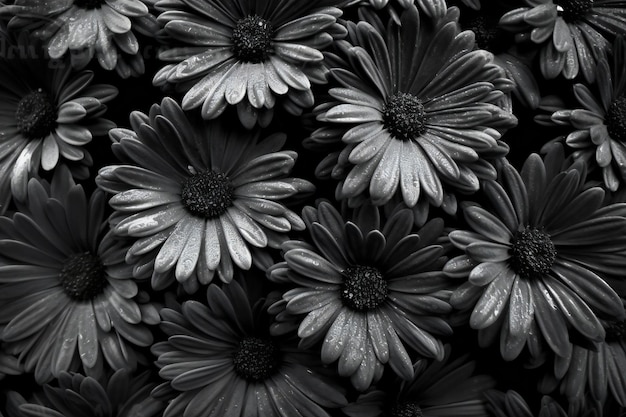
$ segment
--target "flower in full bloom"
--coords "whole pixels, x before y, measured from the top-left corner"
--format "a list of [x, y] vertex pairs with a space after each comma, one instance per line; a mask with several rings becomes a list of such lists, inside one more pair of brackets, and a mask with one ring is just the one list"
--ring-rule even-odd
[[598, 60], [611, 50], [611, 43], [616, 35], [626, 34], [626, 7], [622, 0], [604, 0], [600, 1], [586, 0], [523, 0], [524, 6], [507, 12], [500, 20], [501, 27], [515, 33], [518, 42], [529, 41], [540, 45], [539, 60], [542, 75], [549, 80], [561, 74], [568, 79], [575, 78], [580, 72], [587, 82], [594, 82], [596, 75], [595, 71]]
[[307, 206], [303, 213], [313, 244], [302, 241], [287, 241], [282, 246], [284, 260], [267, 270], [271, 281], [291, 286], [271, 309], [279, 312], [275, 333], [289, 328], [289, 321], [296, 327], [302, 344], [308, 346], [322, 341], [321, 357], [325, 365], [338, 361], [338, 374], [348, 377], [357, 389], [364, 390], [381, 377], [387, 362], [395, 373], [408, 380], [414, 376], [410, 350], [424, 357], [442, 359], [445, 351], [440, 336], [450, 335], [452, 330], [444, 318], [452, 310], [448, 302], [450, 282], [442, 273], [441, 268], [447, 259], [444, 247], [446, 240], [441, 219], [433, 219], [417, 232], [413, 233], [413, 212], [406, 208], [393, 211], [386, 222], [382, 222], [378, 208], [371, 205], [359, 207], [348, 221], [329, 202], [320, 202], [317, 208]]
[[170, 40], [159, 55], [160, 59], [170, 62], [155, 75], [154, 84], [160, 86], [174, 85], [176, 89], [185, 93], [182, 104], [185, 110], [201, 107], [201, 113], [204, 119], [215, 119], [230, 105], [236, 105], [238, 116], [245, 127], [252, 128], [258, 123], [265, 126], [271, 121], [276, 100], [291, 114], [300, 114], [303, 109], [313, 105], [312, 83], [322, 83], [326, 81], [327, 72], [321, 51], [332, 44], [334, 38], [344, 35], [345, 29], [336, 22], [343, 12], [339, 8], [346, 0], [271, 0], [261, 3], [255, 0], [209, 0], [204, 2], [188, 0], [161, 0], [155, 5], [161, 12], [158, 18]]
[[161, 310], [162, 328], [168, 340], [154, 344], [152, 350], [158, 357], [156, 363], [160, 370], [159, 375], [167, 381], [153, 391], [153, 396], [166, 398], [170, 401], [162, 417], [244, 416], [249, 417], [328, 417], [328, 409], [346, 406], [346, 399], [338, 384], [326, 376], [314, 354], [300, 349], [287, 337], [273, 337], [268, 334], [268, 317], [263, 308], [263, 300], [251, 303], [247, 293], [236, 280], [220, 289], [215, 283], [209, 286], [206, 293], [206, 303], [192, 300]]
[[529, 156], [520, 173], [508, 163], [503, 163], [498, 181], [486, 181], [482, 186], [490, 207], [468, 204], [463, 211], [469, 230], [454, 230], [449, 235], [450, 241], [465, 253], [449, 261], [444, 269], [450, 276], [467, 279], [452, 295], [451, 302], [456, 308], [472, 310], [469, 323], [472, 328], [500, 332], [500, 351], [505, 359], [510, 360], [520, 355], [534, 324], [547, 344], [557, 355], [565, 357], [571, 353], [570, 337], [578, 336], [593, 342], [603, 341], [606, 333], [599, 318], [611, 317], [622, 321], [626, 316], [621, 299], [605, 279], [605, 274], [619, 274], [626, 265], [626, 259], [623, 255], [626, 245], [626, 204], [604, 204], [604, 189], [586, 185], [586, 169], [582, 162], [571, 163], [564, 158], [562, 146], [555, 144], [543, 159], [536, 154]]
[[[102, 117], [107, 109], [105, 104], [117, 96], [118, 90], [110, 85], [91, 83], [95, 75], [90, 71], [73, 72], [71, 67], [62, 61], [52, 62], [37, 54], [37, 46], [28, 42], [25, 36], [19, 36], [17, 40], [2, 36], [3, 54], [0, 60], [0, 146], [0, 214], [7, 210], [12, 197], [22, 201], [26, 196], [27, 184], [30, 177], [37, 175], [40, 168], [49, 172], [61, 164], [69, 163], [74, 176], [80, 180], [89, 176], [87, 167], [92, 164], [92, 157], [84, 147], [96, 136], [105, 136], [110, 128], [115, 127], [114, 123]], [[15, 56], [20, 50], [23, 54], [32, 51], [33, 55]]]
[[106, 204], [104, 192], [96, 190], [88, 200], [81, 185], [75, 185], [66, 169], [58, 169], [50, 184], [32, 178], [28, 185], [27, 204], [10, 218], [0, 217], [0, 322], [2, 329], [0, 336], [8, 353], [16, 355], [26, 372], [32, 373], [39, 384], [46, 382], [66, 371], [83, 371], [97, 377], [101, 376], [105, 364], [114, 369], [135, 369], [139, 356], [138, 347], [150, 346], [153, 340], [148, 325], [157, 323], [159, 318], [156, 308], [145, 300], [132, 276], [132, 267], [124, 263], [124, 256], [128, 248], [128, 243], [117, 239], [108, 228], [104, 213]]
[[144, 63], [136, 33], [153, 37], [158, 29], [156, 18], [151, 14], [148, 6], [152, 0], [16, 0], [13, 4], [2, 7], [0, 13], [11, 16], [9, 28], [16, 31], [31, 30], [34, 37], [41, 39], [50, 57], [55, 58], [69, 56], [73, 69], [82, 69], [95, 58], [103, 69], [116, 71], [122, 78], [144, 74]]
[[120, 369], [106, 377], [95, 378], [76, 373], [62, 372], [59, 376], [56, 384], [48, 383], [43, 386], [43, 390], [30, 397], [26, 398], [16, 391], [8, 391], [7, 396], [7, 417], [26, 417], [34, 415], [56, 417], [156, 417], [161, 415], [164, 404], [156, 399], [151, 398], [150, 393], [156, 384], [154, 376], [151, 371], [145, 371], [135, 375], [125, 369]]
[[141, 270], [150, 269], [153, 289], [163, 289], [177, 280], [189, 292], [195, 292], [200, 284], [209, 284], [216, 272], [223, 282], [232, 280], [234, 266], [245, 270], [271, 256], [258, 248], [278, 248], [289, 231], [304, 229], [305, 225], [300, 217], [281, 202], [315, 189], [308, 181], [289, 177], [298, 155], [293, 151], [281, 150], [286, 140], [285, 134], [277, 133], [261, 138], [261, 131], [253, 132], [228, 126], [222, 121], [206, 121], [186, 114], [173, 99], [165, 98], [160, 105], [154, 104], [148, 116], [137, 111], [131, 115], [132, 129], [114, 129], [109, 133], [114, 142], [113, 151], [124, 164], [106, 166], [100, 170], [96, 182], [103, 189], [114, 194], [109, 201], [115, 212], [111, 220], [115, 234], [135, 239], [126, 257]]
[[435, 25], [412, 5], [402, 12], [399, 24], [391, 19], [386, 29], [377, 23], [377, 17], [367, 10], [362, 11], [363, 21], [348, 23], [348, 39], [337, 42], [339, 54], [346, 65], [337, 64], [330, 72], [336, 86], [328, 91], [333, 100], [324, 104], [316, 119], [328, 126], [339, 127], [331, 132], [338, 132], [345, 146], [338, 158], [339, 172], [347, 172], [337, 191], [338, 198], [355, 200], [366, 194], [376, 206], [384, 204], [399, 192], [407, 206], [414, 207], [422, 197], [438, 207], [455, 195], [446, 188], [451, 186], [465, 193], [475, 192], [479, 187], [479, 178], [495, 178], [496, 171], [483, 156], [501, 149], [503, 155], [508, 150], [499, 144], [500, 130], [515, 125], [516, 117], [494, 104], [512, 85], [501, 68], [493, 63], [493, 55], [483, 50], [474, 50], [474, 34], [459, 29], [457, 8], [449, 8], [446, 15]]
[[575, 129], [564, 138], [564, 143], [574, 150], [574, 157], [579, 158], [601, 169], [604, 184], [610, 191], [616, 191], [626, 180], [626, 42], [623, 36], [619, 36], [614, 43], [613, 50], [612, 67], [604, 57], [600, 59], [596, 68], [596, 82], [598, 94], [594, 94], [588, 85], [580, 83], [573, 85], [574, 94], [581, 108], [567, 109], [565, 104], [555, 101], [553, 96], [543, 101], [552, 114], [548, 116], [537, 116], [536, 120], [541, 124], [569, 126]]
[[366, 392], [359, 395], [355, 401], [341, 410], [349, 417], [430, 417], [443, 416], [488, 417], [486, 397], [483, 392], [495, 386], [495, 380], [487, 375], [474, 375], [476, 362], [468, 360], [468, 354], [451, 360], [451, 347], [447, 345], [444, 359], [440, 361], [429, 361], [422, 359], [416, 362], [414, 366], [414, 378], [409, 381], [397, 380], [383, 386], [374, 387]]

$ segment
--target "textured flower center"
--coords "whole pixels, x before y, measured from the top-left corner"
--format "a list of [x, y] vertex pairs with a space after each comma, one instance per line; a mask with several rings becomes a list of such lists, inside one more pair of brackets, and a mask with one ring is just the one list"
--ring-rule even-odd
[[493, 53], [499, 53], [506, 49], [508, 45], [507, 39], [503, 32], [498, 26], [499, 16], [494, 16], [481, 11], [481, 13], [474, 13], [471, 18], [464, 22], [463, 27], [466, 30], [471, 30], [475, 35], [475, 42], [479, 49], [487, 50]]
[[272, 41], [273, 29], [270, 23], [256, 15], [252, 15], [239, 20], [234, 28], [232, 36], [233, 47], [233, 51], [236, 57], [245, 62], [251, 62], [256, 63], [265, 61], [272, 50]]
[[525, 229], [517, 232], [512, 242], [512, 248], [511, 265], [514, 271], [524, 278], [531, 278], [541, 276], [547, 273], [553, 264], [557, 254], [555, 247], [548, 234], [533, 227], [527, 226]]
[[104, 0], [75, 0], [74, 3], [75, 6], [85, 9], [89, 9], [100, 8], [100, 7], [104, 2]]
[[384, 278], [379, 270], [373, 267], [356, 265], [358, 266], [352, 266], [343, 271], [344, 279], [341, 290], [341, 297], [344, 304], [358, 311], [371, 310], [376, 308], [385, 301], [388, 293], [387, 282]]
[[235, 352], [233, 362], [236, 373], [240, 376], [249, 380], [258, 381], [266, 379], [275, 371], [279, 364], [279, 352], [273, 341], [253, 337], [249, 337], [242, 340], [239, 345], [238, 350]]
[[103, 291], [107, 284], [104, 267], [100, 259], [89, 252], [79, 254], [75, 254], [69, 257], [65, 262], [59, 274], [62, 285], [66, 294], [74, 299], [83, 301], [92, 299], [98, 295]]
[[390, 96], [383, 108], [383, 124], [391, 133], [396, 138], [402, 140], [410, 140], [415, 138], [422, 134], [425, 130], [425, 121], [426, 117], [424, 108], [420, 100], [411, 94], [405, 93], [398, 93]]
[[559, 15], [563, 17], [566, 22], [576, 22], [582, 19], [592, 8], [593, 0], [555, 0], [554, 2], [557, 6], [557, 11]]
[[626, 321], [611, 321], [606, 327], [605, 325], [605, 330], [606, 334], [605, 339], [606, 342], [613, 342], [626, 341]]
[[605, 121], [609, 135], [613, 138], [626, 143], [626, 96], [622, 95], [611, 104], [606, 115]]
[[388, 413], [386, 413], [386, 417], [424, 417], [421, 409], [416, 403], [408, 402], [402, 403], [396, 404], [389, 409]]
[[56, 120], [57, 116], [55, 107], [51, 102], [47, 94], [39, 89], [28, 94], [22, 98], [18, 104], [15, 116], [18, 128], [25, 137], [29, 139], [42, 138], [51, 132], [56, 125]]
[[181, 193], [181, 201], [188, 211], [195, 215], [207, 218], [214, 218], [221, 215], [232, 205], [233, 199], [233, 188], [228, 177], [223, 174], [209, 170], [190, 177], [183, 183]]

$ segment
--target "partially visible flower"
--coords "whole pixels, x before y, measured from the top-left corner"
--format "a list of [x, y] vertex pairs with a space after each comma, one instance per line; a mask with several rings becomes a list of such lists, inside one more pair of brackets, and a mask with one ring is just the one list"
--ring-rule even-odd
[[305, 416], [328, 417], [328, 409], [346, 406], [346, 400], [340, 386], [326, 375], [314, 353], [297, 348], [296, 343], [288, 337], [273, 337], [268, 334], [268, 317], [261, 300], [252, 305], [247, 294], [236, 280], [220, 289], [215, 283], [209, 286], [206, 293], [206, 302], [186, 301], [161, 311], [162, 321], [161, 327], [168, 339], [155, 344], [152, 348], [161, 377], [166, 381], [152, 392], [155, 397], [169, 398], [169, 402], [163, 417], [239, 416], [252, 417], [301, 417]]
[[174, 100], [165, 98], [160, 105], [154, 104], [148, 115], [138, 112], [131, 113], [132, 129], [113, 129], [110, 134], [113, 141], [113, 152], [123, 164], [107, 166], [100, 170], [95, 182], [103, 189], [114, 194], [108, 202], [116, 210], [111, 219], [113, 230], [117, 235], [132, 238], [134, 242], [127, 254], [127, 261], [137, 266], [137, 270], [150, 270], [153, 288], [159, 290], [177, 281], [189, 292], [195, 292], [201, 284], [209, 284], [216, 272], [222, 281], [231, 282], [234, 266], [249, 270], [253, 263], [263, 264], [270, 254], [257, 248], [278, 248], [291, 230], [304, 230], [305, 224], [299, 216], [284, 205], [291, 198], [315, 190], [309, 181], [288, 177], [298, 157], [295, 151], [281, 150], [286, 140], [285, 134], [276, 133], [263, 138], [260, 131], [253, 132], [230, 126], [221, 121], [206, 121], [186, 115]]
[[134, 375], [126, 369], [120, 369], [108, 376], [97, 379], [77, 373], [62, 372], [58, 377], [58, 382], [54, 384], [50, 383], [43, 386], [43, 391], [35, 393], [31, 398], [24, 398], [21, 394], [10, 390], [7, 394], [7, 417], [44, 416], [63, 417], [156, 417], [161, 415], [164, 405], [161, 401], [151, 398], [150, 393], [156, 384], [154, 375], [149, 371]]
[[0, 13], [11, 16], [9, 28], [16, 31], [31, 30], [34, 37], [42, 40], [50, 57], [59, 58], [69, 55], [72, 67], [76, 69], [82, 69], [95, 58], [103, 69], [116, 71], [122, 78], [144, 74], [144, 63], [136, 33], [148, 36], [154, 36], [158, 28], [155, 16], [151, 15], [148, 5], [152, 2], [147, 0], [16, 0], [13, 4], [0, 8]]
[[478, 417], [489, 417], [486, 406], [485, 391], [494, 387], [496, 381], [488, 375], [474, 375], [476, 365], [466, 354], [451, 361], [451, 347], [447, 345], [445, 351], [445, 357], [440, 361], [429, 361], [422, 359], [414, 363], [414, 378], [407, 381], [397, 380], [383, 386], [377, 386], [359, 395], [357, 399], [342, 409], [343, 413], [350, 417], [426, 417], [449, 416]]
[[626, 33], [626, 8], [622, 0], [524, 0], [525, 6], [507, 12], [500, 20], [501, 27], [515, 33], [518, 42], [529, 41], [539, 45], [540, 49], [539, 61], [542, 74], [546, 79], [552, 79], [561, 74], [568, 79], [573, 79], [581, 72], [587, 82], [594, 82], [596, 75], [595, 71], [598, 60], [612, 50], [610, 44], [615, 36]]
[[66, 371], [82, 370], [99, 378], [105, 366], [115, 369], [127, 368], [134, 369], [140, 356], [136, 348], [150, 346], [153, 339], [148, 324], [157, 324], [158, 318], [157, 309], [150, 303], [140, 302], [138, 287], [132, 276], [132, 267], [125, 264], [124, 257], [129, 243], [118, 239], [108, 230], [104, 212], [106, 204], [104, 193], [97, 189], [88, 201], [81, 186], [74, 184], [67, 170], [61, 169], [55, 173], [51, 184], [31, 179], [28, 186], [28, 197], [24, 207], [10, 218], [0, 217], [0, 251], [2, 258], [0, 265], [0, 337], [7, 352], [17, 356], [25, 371], [33, 374], [38, 383], [44, 383]]
[[459, 21], [463, 29], [474, 31], [476, 48], [486, 50], [494, 54], [494, 62], [504, 70], [506, 75], [514, 84], [510, 92], [502, 98], [498, 105], [512, 112], [511, 95], [515, 96], [523, 106], [533, 109], [539, 105], [540, 95], [539, 86], [531, 67], [532, 56], [521, 52], [516, 46], [512, 35], [501, 28], [498, 24], [500, 17], [504, 14], [502, 3], [497, 1], [483, 1], [485, 7], [479, 10], [473, 10], [466, 8], [462, 9]]
[[386, 204], [398, 192], [408, 207], [414, 207], [421, 198], [438, 207], [455, 196], [451, 189], [469, 194], [479, 189], [479, 178], [495, 178], [496, 171], [483, 156], [500, 150], [503, 155], [508, 149], [499, 147], [500, 131], [516, 124], [515, 117], [495, 104], [512, 85], [501, 68], [494, 64], [492, 53], [474, 49], [474, 35], [468, 31], [460, 31], [458, 24], [458, 9], [452, 7], [441, 20], [434, 24], [420, 14], [413, 4], [402, 12], [400, 24], [390, 20], [387, 28], [381, 27], [372, 12], [364, 11], [358, 23], [348, 22], [348, 39], [338, 42], [339, 54], [347, 63], [331, 69], [332, 79], [338, 86], [328, 90], [333, 101], [324, 104], [317, 117], [324, 125], [338, 128], [328, 132], [339, 135], [345, 146], [337, 158], [338, 172], [345, 173], [337, 193], [337, 198], [348, 199], [353, 205], [365, 195], [376, 205]]
[[[436, 21], [445, 16], [447, 7], [445, 0], [391, 0], [392, 5], [398, 4], [403, 10], [415, 4], [421, 12], [425, 13], [428, 17]], [[357, 0], [353, 3], [360, 4], [368, 4], [378, 10], [382, 9], [390, 4], [390, 0]], [[479, 5], [479, 0], [462, 0], [473, 5]]]
[[452, 306], [471, 311], [470, 326], [475, 329], [497, 329], [500, 333], [500, 352], [507, 361], [516, 358], [524, 347], [535, 323], [547, 345], [559, 356], [568, 356], [571, 351], [570, 337], [577, 335], [592, 342], [603, 341], [606, 333], [599, 319], [608, 316], [622, 321], [626, 316], [621, 300], [604, 278], [605, 274], [613, 274], [626, 266], [626, 204], [605, 204], [603, 188], [586, 186], [586, 171], [581, 161], [570, 165], [564, 158], [562, 146], [556, 145], [542, 159], [534, 153], [526, 161], [520, 173], [507, 163], [503, 164], [498, 181], [486, 181], [482, 186], [490, 206], [485, 208], [468, 204], [463, 211], [469, 230], [454, 230], [449, 235], [451, 242], [465, 253], [447, 262], [444, 271], [452, 277], [467, 279], [451, 296]]
[[548, 116], [537, 116], [537, 122], [546, 125], [555, 125], [568, 126], [575, 129], [564, 138], [564, 143], [574, 149], [573, 156], [601, 169], [604, 184], [610, 191], [615, 191], [626, 182], [626, 42], [623, 36], [619, 36], [614, 43], [612, 67], [605, 58], [600, 58], [596, 68], [598, 94], [594, 94], [590, 88], [584, 84], [575, 84], [573, 88], [575, 97], [582, 108], [570, 110], [559, 100], [549, 96], [544, 102], [544, 107], [553, 113]]
[[185, 110], [201, 107], [202, 118], [215, 119], [230, 105], [235, 105], [240, 120], [245, 127], [252, 128], [258, 124], [265, 126], [272, 120], [274, 107], [277, 102], [295, 116], [315, 103], [310, 83], [325, 83], [328, 70], [323, 62], [324, 56], [321, 51], [332, 44], [333, 40], [344, 35], [346, 30], [336, 22], [343, 12], [339, 9], [347, 0], [271, 0], [260, 3], [255, 0], [209, 0], [202, 2], [187, 0], [161, 0], [155, 5], [161, 12], [158, 18], [169, 41], [159, 55], [160, 59], [173, 63], [165, 65], [154, 77], [154, 84], [158, 86], [173, 85], [177, 90], [185, 93], [182, 104]]
[[[105, 135], [116, 124], [102, 117], [107, 109], [105, 104], [114, 98], [118, 92], [114, 86], [102, 84], [91, 84], [94, 74], [90, 71], [73, 72], [71, 67], [63, 61], [49, 61], [39, 54], [40, 50], [22, 34], [15, 42], [3, 36], [3, 41], [8, 43], [1, 49], [5, 54], [0, 59], [0, 145], [0, 215], [6, 211], [12, 196], [18, 200], [25, 200], [28, 179], [38, 174], [40, 167], [49, 172], [65, 162], [73, 167], [73, 175], [79, 179], [87, 178], [92, 159], [85, 147], [94, 137]], [[14, 53], [31, 54], [14, 57]]]
[[413, 213], [406, 208], [394, 211], [386, 221], [382, 220], [379, 209], [370, 205], [359, 207], [351, 216], [344, 218], [329, 202], [320, 202], [316, 208], [306, 207], [303, 213], [311, 238], [311, 244], [301, 241], [288, 241], [282, 245], [284, 261], [267, 270], [270, 280], [291, 287], [270, 310], [279, 312], [272, 330], [277, 333], [296, 327], [302, 345], [310, 346], [322, 341], [321, 358], [326, 365], [337, 361], [339, 375], [349, 377], [357, 389], [364, 390], [381, 377], [385, 364], [389, 364], [393, 372], [408, 380], [414, 376], [410, 350], [424, 357], [441, 359], [445, 356], [441, 336], [452, 334], [452, 330], [444, 318], [452, 310], [448, 302], [450, 283], [440, 269], [448, 258], [442, 244], [446, 244], [441, 218], [432, 220], [413, 234]]
[[570, 403], [566, 408], [552, 397], [547, 395], [542, 396], [540, 402], [539, 410], [535, 413], [524, 397], [514, 390], [509, 390], [505, 392], [494, 390], [489, 390], [484, 393], [488, 401], [488, 407], [493, 417], [596, 417], [600, 416], [593, 407], [572, 407]]

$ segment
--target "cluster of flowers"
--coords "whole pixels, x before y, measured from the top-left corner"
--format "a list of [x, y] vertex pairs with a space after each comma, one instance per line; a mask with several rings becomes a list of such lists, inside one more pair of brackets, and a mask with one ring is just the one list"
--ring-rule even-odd
[[17, 0], [0, 3], [0, 416], [11, 417], [299, 417], [533, 417], [614, 417], [626, 414], [626, 4], [621, 0], [173, 0]]

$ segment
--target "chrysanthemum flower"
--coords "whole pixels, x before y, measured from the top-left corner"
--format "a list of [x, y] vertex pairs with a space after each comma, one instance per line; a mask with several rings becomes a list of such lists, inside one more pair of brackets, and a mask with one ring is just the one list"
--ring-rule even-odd
[[565, 144], [574, 149], [574, 157], [583, 159], [588, 163], [601, 169], [604, 184], [610, 191], [616, 191], [626, 180], [626, 42], [621, 35], [615, 41], [614, 50], [612, 67], [604, 57], [599, 60], [596, 70], [598, 96], [594, 94], [588, 86], [579, 83], [573, 86], [575, 97], [582, 108], [571, 110], [564, 105], [549, 98], [543, 102], [552, 113], [549, 117], [538, 116], [536, 120], [540, 124], [570, 126], [576, 129], [565, 137]]
[[97, 379], [76, 373], [61, 372], [55, 385], [50, 383], [43, 386], [43, 390], [28, 398], [23, 397], [19, 392], [11, 391], [7, 392], [7, 417], [47, 416], [52, 417], [152, 417], [160, 416], [164, 407], [163, 403], [150, 397], [150, 392], [156, 384], [154, 376], [149, 370], [135, 375], [125, 369], [121, 369], [107, 377]]
[[554, 356], [551, 369], [540, 382], [539, 388], [541, 392], [550, 393], [558, 387], [560, 393], [566, 397], [570, 403], [579, 403], [581, 399], [601, 409], [610, 397], [622, 407], [626, 407], [626, 382], [624, 378], [624, 369], [626, 369], [626, 320], [601, 320], [606, 334], [604, 341], [585, 346], [573, 344], [570, 354], [564, 357]]
[[97, 377], [101, 374], [104, 365], [116, 369], [137, 367], [136, 347], [150, 346], [153, 336], [146, 324], [157, 324], [159, 317], [155, 306], [138, 301], [138, 288], [132, 277], [132, 268], [123, 262], [128, 245], [108, 231], [104, 211], [106, 204], [104, 192], [97, 190], [88, 201], [81, 186], [74, 183], [66, 170], [58, 170], [49, 185], [32, 178], [28, 185], [28, 199], [23, 211], [15, 213], [12, 218], [0, 217], [0, 251], [2, 258], [0, 265], [0, 323], [3, 327], [0, 336], [8, 353], [17, 355], [26, 372], [32, 372], [38, 383], [49, 381], [63, 371], [76, 371], [81, 369]]
[[221, 289], [214, 284], [208, 286], [206, 303], [191, 300], [161, 311], [162, 321], [161, 326], [168, 340], [157, 343], [151, 348], [158, 357], [156, 364], [160, 368], [159, 375], [167, 381], [152, 392], [155, 397], [172, 397], [163, 415], [165, 417], [243, 416], [248, 417], [329, 417], [326, 409], [346, 406], [346, 400], [338, 384], [325, 376], [314, 354], [299, 349], [285, 338], [274, 338], [268, 334], [268, 318], [259, 301], [251, 305], [247, 294], [236, 280]]
[[597, 61], [610, 51], [613, 37], [620, 34], [626, 34], [626, 8], [622, 0], [524, 0], [525, 6], [510, 11], [501, 18], [500, 25], [505, 29], [515, 33], [518, 41], [530, 41], [540, 45], [540, 54], [539, 59], [541, 72], [545, 78], [551, 79], [561, 74], [568, 79], [575, 78], [580, 72], [589, 83], [595, 81]]
[[271, 255], [257, 249], [268, 247], [278, 248], [289, 231], [304, 229], [305, 225], [300, 217], [284, 205], [281, 201], [315, 190], [313, 185], [305, 180], [288, 177], [298, 156], [294, 151], [281, 151], [287, 137], [279, 133], [261, 139], [261, 133], [228, 127], [222, 121], [205, 121], [198, 118], [189, 119], [174, 100], [165, 98], [160, 105], [154, 105], [148, 115], [138, 112], [131, 114], [131, 129], [115, 129], [111, 131], [114, 154], [126, 164], [108, 166], [101, 169], [95, 181], [101, 188], [114, 194], [109, 203], [116, 211], [111, 219], [115, 233], [135, 239], [126, 259], [142, 269], [152, 269], [152, 287], [160, 290], [177, 280], [190, 292], [195, 292], [200, 284], [208, 284], [216, 272], [222, 281], [229, 282], [233, 275], [233, 265], [246, 270]]
[[423, 357], [443, 359], [444, 351], [440, 336], [451, 334], [451, 328], [443, 317], [452, 310], [448, 302], [450, 283], [440, 270], [446, 259], [442, 236], [443, 222], [439, 219], [431, 221], [416, 233], [412, 233], [413, 215], [409, 209], [400, 209], [393, 212], [385, 223], [381, 224], [379, 209], [370, 205], [358, 208], [350, 220], [346, 220], [327, 202], [321, 202], [317, 208], [306, 207], [303, 215], [311, 235], [312, 245], [299, 240], [283, 243], [284, 261], [267, 270], [270, 280], [293, 287], [271, 309], [282, 310], [272, 331], [281, 332], [281, 322], [295, 322], [302, 345], [312, 345], [321, 341], [321, 358], [326, 365], [338, 361], [339, 375], [349, 377], [357, 389], [364, 390], [381, 377], [385, 363], [389, 363], [393, 371], [404, 379], [411, 379], [414, 375], [411, 357], [407, 347]]
[[15, 30], [32, 30], [33, 36], [42, 40], [50, 57], [57, 58], [69, 55], [72, 67], [76, 69], [82, 69], [95, 58], [103, 69], [114, 70], [123, 78], [141, 75], [144, 71], [144, 63], [136, 33], [153, 37], [158, 29], [156, 18], [150, 14], [148, 6], [152, 1], [146, 0], [15, 0], [14, 4], [1, 8], [0, 13], [10, 16], [9, 28]]
[[346, 66], [331, 69], [332, 79], [340, 86], [328, 90], [334, 101], [325, 104], [317, 119], [329, 125], [342, 127], [341, 139], [345, 144], [337, 164], [350, 165], [337, 193], [340, 198], [355, 199], [367, 192], [374, 204], [383, 205], [398, 192], [409, 207], [414, 207], [422, 196], [435, 206], [441, 206], [450, 193], [444, 183], [469, 194], [479, 189], [479, 178], [496, 178], [495, 169], [481, 156], [497, 149], [501, 133], [495, 128], [506, 128], [515, 124], [516, 118], [494, 104], [511, 86], [502, 69], [493, 63], [493, 55], [483, 50], [474, 50], [474, 35], [468, 31], [461, 32], [458, 25], [458, 9], [452, 7], [436, 25], [421, 16], [413, 4], [402, 12], [400, 25], [391, 20], [386, 29], [376, 22], [377, 18], [365, 10], [362, 15], [365, 20], [348, 24], [349, 39], [337, 43], [341, 54], [347, 62]]
[[526, 401], [518, 392], [511, 390], [504, 392], [494, 390], [490, 390], [485, 393], [489, 403], [489, 409], [493, 417], [532, 417], [536, 415], [538, 417], [576, 417], [573, 415], [568, 415], [559, 403], [549, 396], [543, 396], [541, 399], [540, 411], [534, 414]]
[[[415, 4], [421, 12], [425, 13], [428, 17], [436, 21], [445, 16], [447, 7], [445, 0], [396, 0], [391, 2], [393, 5], [397, 4], [403, 9], [411, 6]], [[379, 10], [387, 6], [390, 2], [390, 0], [357, 0], [353, 3], [360, 4], [368, 4], [378, 10]], [[479, 0], [462, 0], [475, 5], [479, 4]]]
[[162, 12], [158, 17], [167, 36], [172, 39], [172, 45], [167, 45], [159, 55], [160, 59], [174, 63], [168, 64], [155, 75], [154, 84], [160, 86], [173, 85], [185, 94], [182, 105], [185, 110], [201, 107], [203, 119], [217, 118], [230, 105], [236, 105], [239, 118], [244, 126], [251, 128], [257, 124], [266, 125], [270, 122], [277, 99], [291, 114], [298, 114], [314, 104], [311, 83], [324, 83], [328, 72], [323, 62], [324, 57], [321, 51], [332, 43], [334, 38], [345, 34], [345, 30], [336, 20], [342, 13], [339, 8], [346, 0], [271, 0], [261, 3], [254, 0], [210, 0], [203, 2], [188, 0], [160, 0], [155, 6]]
[[409, 381], [396, 380], [384, 386], [378, 386], [362, 394], [352, 403], [341, 410], [349, 417], [428, 417], [443, 416], [488, 417], [484, 392], [495, 386], [495, 380], [487, 375], [474, 375], [476, 364], [468, 359], [467, 354], [450, 361], [451, 348], [448, 344], [445, 351], [445, 358], [441, 361], [427, 361], [423, 359], [416, 362], [414, 366], [414, 378]]
[[470, 326], [475, 329], [497, 329], [500, 333], [500, 351], [508, 361], [518, 356], [526, 343], [532, 325], [536, 324], [541, 336], [558, 356], [568, 356], [571, 350], [570, 337], [578, 336], [594, 342], [603, 341], [606, 334], [599, 318], [610, 317], [620, 320], [626, 317], [620, 298], [606, 281], [603, 274], [620, 274], [626, 264], [626, 204], [604, 204], [604, 189], [585, 185], [586, 171], [581, 161], [570, 165], [565, 162], [562, 147], [556, 144], [543, 159], [533, 153], [526, 161], [520, 173], [507, 163], [503, 164], [498, 181], [488, 181], [483, 184], [484, 194], [491, 205], [490, 209], [470, 204], [463, 211], [470, 230], [454, 230], [449, 235], [451, 242], [465, 253], [449, 261], [443, 270], [451, 276], [468, 279], [451, 296], [452, 305], [462, 310], [471, 309]]
[[115, 124], [102, 117], [107, 108], [105, 104], [117, 96], [117, 89], [111, 85], [91, 84], [94, 74], [89, 71], [72, 72], [71, 67], [62, 61], [54, 62], [35, 56], [21, 58], [10, 55], [16, 51], [37, 53], [38, 49], [21, 36], [15, 45], [5, 38], [3, 50], [8, 54], [0, 58], [0, 147], [0, 214], [6, 211], [12, 196], [19, 200], [25, 199], [28, 179], [36, 175], [40, 167], [49, 172], [62, 163], [69, 163], [76, 178], [82, 179], [88, 176], [87, 167], [92, 164], [91, 156], [84, 147], [96, 136], [105, 135]]
[[512, 90], [498, 103], [500, 107], [506, 108], [512, 111], [510, 96], [514, 95], [523, 106], [533, 109], [539, 105], [540, 95], [539, 86], [531, 67], [532, 60], [530, 54], [522, 53], [515, 45], [513, 35], [503, 30], [498, 24], [500, 17], [504, 14], [502, 1], [483, 1], [485, 7], [480, 10], [462, 9], [459, 21], [463, 29], [474, 31], [476, 48], [483, 49], [494, 54], [494, 63], [502, 68], [507, 76], [514, 84]]

